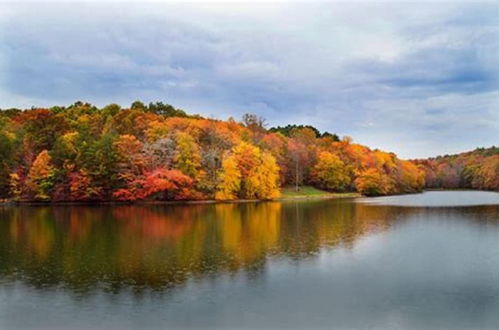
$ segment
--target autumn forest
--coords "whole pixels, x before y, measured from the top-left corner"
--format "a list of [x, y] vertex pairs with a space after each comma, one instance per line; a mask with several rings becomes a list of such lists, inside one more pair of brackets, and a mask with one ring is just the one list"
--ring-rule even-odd
[[27, 110], [11, 109], [0, 111], [0, 199], [15, 201], [57, 201], [218, 200], [255, 199], [263, 200], [279, 198], [282, 187], [310, 185], [323, 190], [337, 192], [357, 192], [369, 196], [418, 192], [425, 188], [470, 188], [499, 190], [499, 148], [482, 149], [459, 155], [412, 161], [400, 159], [393, 153], [376, 150], [354, 143], [350, 137], [339, 138], [336, 134], [321, 132], [310, 126], [296, 125], [268, 128], [263, 118], [248, 113], [239, 121], [231, 118], [224, 121], [188, 114], [182, 110], [161, 102], [146, 104], [136, 101], [127, 110], [113, 103], [100, 109], [88, 103], [78, 102], [69, 106]]

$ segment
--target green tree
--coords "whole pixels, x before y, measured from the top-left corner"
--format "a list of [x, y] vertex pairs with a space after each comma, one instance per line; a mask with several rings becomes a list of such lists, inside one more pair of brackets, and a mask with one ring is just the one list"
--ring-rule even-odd
[[82, 147], [78, 160], [78, 162], [87, 175], [90, 177], [93, 191], [101, 191], [101, 198], [108, 199], [112, 196], [112, 190], [119, 186], [118, 165], [119, 157], [114, 146], [115, 138], [115, 134], [105, 134], [95, 141], [84, 141]]
[[135, 101], [131, 104], [131, 109], [138, 110], [145, 110], [146, 108], [145, 104], [142, 102], [137, 100]]

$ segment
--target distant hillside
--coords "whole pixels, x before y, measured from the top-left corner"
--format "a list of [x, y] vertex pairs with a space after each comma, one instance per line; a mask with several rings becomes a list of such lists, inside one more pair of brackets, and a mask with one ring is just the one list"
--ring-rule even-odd
[[499, 191], [499, 148], [493, 146], [489, 148], [478, 148], [472, 151], [462, 153], [453, 155], [448, 155], [425, 159], [413, 160], [417, 164], [425, 171], [425, 177], [426, 187], [431, 188], [467, 188]]

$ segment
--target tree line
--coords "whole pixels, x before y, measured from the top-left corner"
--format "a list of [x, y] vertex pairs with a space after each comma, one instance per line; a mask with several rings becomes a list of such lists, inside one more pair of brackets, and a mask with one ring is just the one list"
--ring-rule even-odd
[[137, 101], [125, 109], [114, 103], [101, 108], [87, 103], [77, 102], [69, 106], [44, 109], [10, 109], [0, 111], [0, 200], [78, 201], [195, 200], [273, 199], [280, 196], [280, 187], [310, 185], [326, 190], [339, 192], [356, 191], [366, 195], [381, 195], [421, 191], [424, 186], [425, 172], [415, 163], [397, 158], [395, 154], [369, 148], [355, 143], [348, 136], [341, 139], [335, 134], [323, 133], [310, 126], [293, 125], [267, 129], [264, 119], [247, 113], [240, 122], [230, 118], [225, 121], [189, 115], [184, 111], [160, 102], [147, 104]]
[[458, 189], [458, 188], [471, 189], [492, 190], [499, 191], [499, 148], [493, 146], [489, 148], [478, 148], [473, 151], [452, 155], [448, 155], [425, 159], [414, 160], [414, 162], [425, 171], [426, 187], [431, 188]]

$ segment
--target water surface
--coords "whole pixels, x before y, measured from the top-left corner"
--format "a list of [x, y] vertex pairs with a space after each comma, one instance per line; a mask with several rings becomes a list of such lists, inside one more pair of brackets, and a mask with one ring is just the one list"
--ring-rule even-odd
[[499, 193], [461, 191], [457, 192], [428, 192], [424, 194], [362, 199], [256, 203], [153, 206], [114, 206], [0, 207], [0, 329], [73, 329], [290, 328], [498, 328], [499, 321]]

